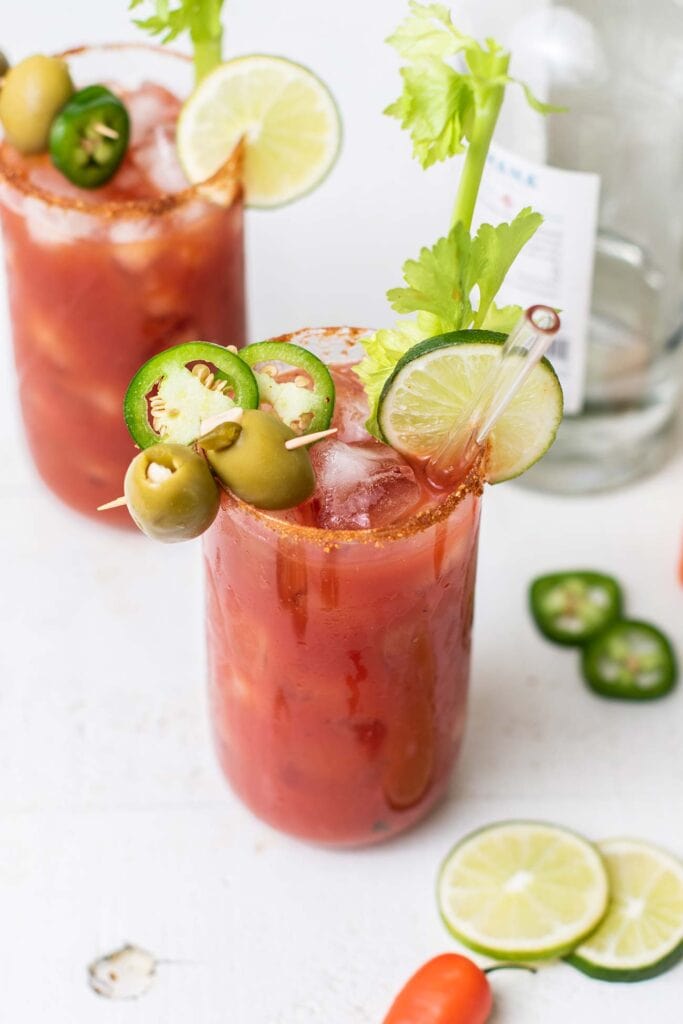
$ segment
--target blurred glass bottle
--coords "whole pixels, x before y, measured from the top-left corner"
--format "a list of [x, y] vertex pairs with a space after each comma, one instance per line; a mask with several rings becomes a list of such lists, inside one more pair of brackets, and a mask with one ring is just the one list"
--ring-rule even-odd
[[502, 147], [493, 152], [484, 191], [492, 208], [526, 201], [545, 214], [546, 221], [508, 285], [510, 292], [535, 292], [534, 300], [562, 307], [566, 328], [550, 354], [566, 389], [566, 414], [553, 449], [524, 479], [529, 485], [565, 493], [586, 492], [619, 485], [657, 467], [670, 451], [680, 394], [683, 319], [683, 0], [567, 0], [542, 6], [518, 23], [509, 42], [514, 56], [512, 73], [529, 82], [537, 95], [568, 110], [539, 120], [510, 89], [501, 124]]

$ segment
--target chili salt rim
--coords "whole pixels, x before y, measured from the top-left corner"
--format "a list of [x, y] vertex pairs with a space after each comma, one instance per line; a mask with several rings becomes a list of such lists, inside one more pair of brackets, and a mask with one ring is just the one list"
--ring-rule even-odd
[[[483, 492], [488, 451], [486, 447], [456, 489], [446, 495], [442, 501], [417, 513], [398, 525], [387, 527], [352, 530], [334, 530], [292, 523], [278, 518], [241, 500], [223, 487], [220, 505], [222, 512], [233, 507], [245, 513], [273, 532], [284, 537], [309, 541], [327, 550], [348, 544], [371, 544], [380, 548], [386, 543], [414, 536], [442, 522], [470, 495], [480, 497]], [[312, 335], [322, 339], [326, 337], [339, 339], [348, 345], [353, 345], [372, 332], [372, 328], [338, 327], [303, 328], [275, 337], [272, 341], [301, 343], [302, 338]]]
[[[245, 153], [244, 141], [240, 140], [224, 164], [207, 179], [175, 192], [166, 192], [154, 197], [87, 202], [76, 197], [59, 195], [32, 183], [25, 168], [6, 162], [7, 143], [3, 139], [0, 143], [0, 180], [23, 195], [39, 200], [49, 207], [79, 212], [97, 219], [135, 218], [160, 216], [176, 210], [197, 199], [228, 208], [243, 196], [243, 168]], [[53, 55], [62, 59], [100, 50], [105, 51], [140, 50], [178, 59], [191, 64], [191, 57], [174, 50], [148, 44], [123, 42], [77, 46]], [[217, 192], [221, 195], [220, 203], [211, 197]]]

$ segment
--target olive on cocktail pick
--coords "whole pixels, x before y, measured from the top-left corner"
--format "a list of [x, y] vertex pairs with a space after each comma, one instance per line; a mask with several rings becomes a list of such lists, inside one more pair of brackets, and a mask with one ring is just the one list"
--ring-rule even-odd
[[213, 471], [222, 483], [240, 499], [259, 508], [270, 510], [293, 508], [310, 498], [315, 488], [315, 477], [309, 456], [304, 446], [289, 449], [284, 445], [293, 439], [299, 440], [294, 432], [275, 416], [262, 410], [250, 409], [244, 411], [240, 423], [222, 423], [198, 439], [197, 444], [202, 448]]
[[0, 118], [8, 141], [23, 154], [31, 154], [45, 151], [48, 147], [50, 131], [54, 118], [73, 94], [74, 89], [67, 64], [60, 58], [34, 54], [8, 70], [5, 76], [0, 93]]
[[124, 479], [124, 494], [129, 511], [137, 526], [151, 538], [165, 542], [175, 542], [192, 539], [203, 533], [213, 522], [219, 507], [218, 488], [205, 459], [185, 445], [159, 443], [141, 451], [131, 462]]

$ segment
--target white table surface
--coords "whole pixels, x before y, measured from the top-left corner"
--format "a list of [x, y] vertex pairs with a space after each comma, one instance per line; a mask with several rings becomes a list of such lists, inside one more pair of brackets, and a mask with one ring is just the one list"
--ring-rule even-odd
[[[428, 956], [456, 947], [439, 922], [432, 895], [437, 864], [452, 843], [470, 829], [504, 817], [543, 817], [599, 837], [625, 834], [647, 838], [683, 855], [683, 691], [645, 708], [601, 701], [581, 686], [574, 655], [543, 643], [526, 612], [526, 587], [534, 574], [567, 566], [596, 566], [623, 579], [632, 613], [658, 621], [683, 648], [683, 593], [674, 580], [683, 514], [683, 446], [659, 474], [618, 493], [588, 499], [556, 499], [505, 485], [486, 494], [478, 585], [470, 720], [464, 752], [447, 801], [414, 832], [372, 850], [341, 853], [315, 849], [277, 834], [250, 816], [222, 783], [210, 747], [205, 700], [199, 548], [195, 544], [170, 549], [78, 519], [45, 493], [27, 461], [16, 410], [5, 313], [0, 354], [0, 862], [1, 1020], [62, 1024], [378, 1024], [395, 991]], [[370, 59], [404, 8], [397, 0], [345, 5], [365, 27], [359, 44], [345, 20], [309, 0], [292, 2], [288, 22], [272, 0], [263, 0], [272, 17], [259, 26], [247, 0], [234, 0], [235, 48], [284, 51], [327, 71], [343, 101], [348, 126], [346, 156], [325, 190], [295, 208], [250, 218], [252, 338], [312, 321], [378, 322], [387, 316], [381, 292], [395, 280], [400, 258], [434, 235], [452, 185], [439, 170], [428, 189], [394, 130], [377, 113], [395, 89], [395, 62]], [[604, 985], [558, 963], [533, 976], [511, 972], [495, 976], [497, 1024], [678, 1021], [683, 968], [638, 986]], [[128, 35], [122, 2], [104, 4], [96, 32], [82, 32], [93, 5], [61, 6], [42, 1], [16, 13], [16, 52], [91, 38]], [[85, 982], [86, 964], [130, 940], [164, 960], [153, 988], [137, 1002], [114, 1002], [94, 996]], [[361, 88], [348, 59], [351, 45], [361, 45], [368, 69]], [[424, 223], [404, 206], [405, 193], [422, 188]], [[371, 146], [384, 152], [385, 165], [374, 165]], [[272, 259], [286, 250], [293, 260]]]

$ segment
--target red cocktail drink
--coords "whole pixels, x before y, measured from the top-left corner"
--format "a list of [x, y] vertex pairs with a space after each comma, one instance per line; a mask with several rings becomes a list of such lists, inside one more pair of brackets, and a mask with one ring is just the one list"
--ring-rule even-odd
[[[282, 515], [267, 514], [224, 494], [217, 519], [205, 538], [209, 667], [213, 718], [219, 757], [230, 784], [255, 813], [279, 829], [312, 840], [336, 845], [370, 843], [405, 829], [422, 817], [444, 792], [459, 749], [465, 722], [481, 484], [477, 467], [454, 493], [439, 496], [391, 449], [368, 439], [364, 431], [363, 391], [347, 367], [336, 371], [338, 439], [319, 443], [311, 452], [318, 478], [317, 494], [307, 505]], [[359, 358], [355, 343], [365, 332], [341, 329], [327, 332], [305, 331], [291, 337], [298, 345], [307, 345], [332, 364]]]
[[[182, 58], [147, 47], [105, 47], [66, 55], [77, 86], [106, 77], [124, 100], [131, 116], [132, 136], [126, 159], [110, 183], [92, 192], [72, 186], [51, 164], [48, 156], [22, 157], [5, 142], [0, 149], [0, 213], [4, 234], [15, 351], [22, 412], [31, 451], [42, 478], [61, 499], [81, 512], [94, 515], [98, 505], [119, 494], [130, 453], [130, 439], [120, 413], [127, 384], [140, 363], [171, 344], [199, 338], [240, 346], [244, 343], [245, 323], [242, 205], [238, 155], [207, 185], [189, 188], [175, 157], [174, 134], [180, 100], [191, 88], [191, 66]], [[131, 523], [124, 510], [108, 515], [107, 522]]]

